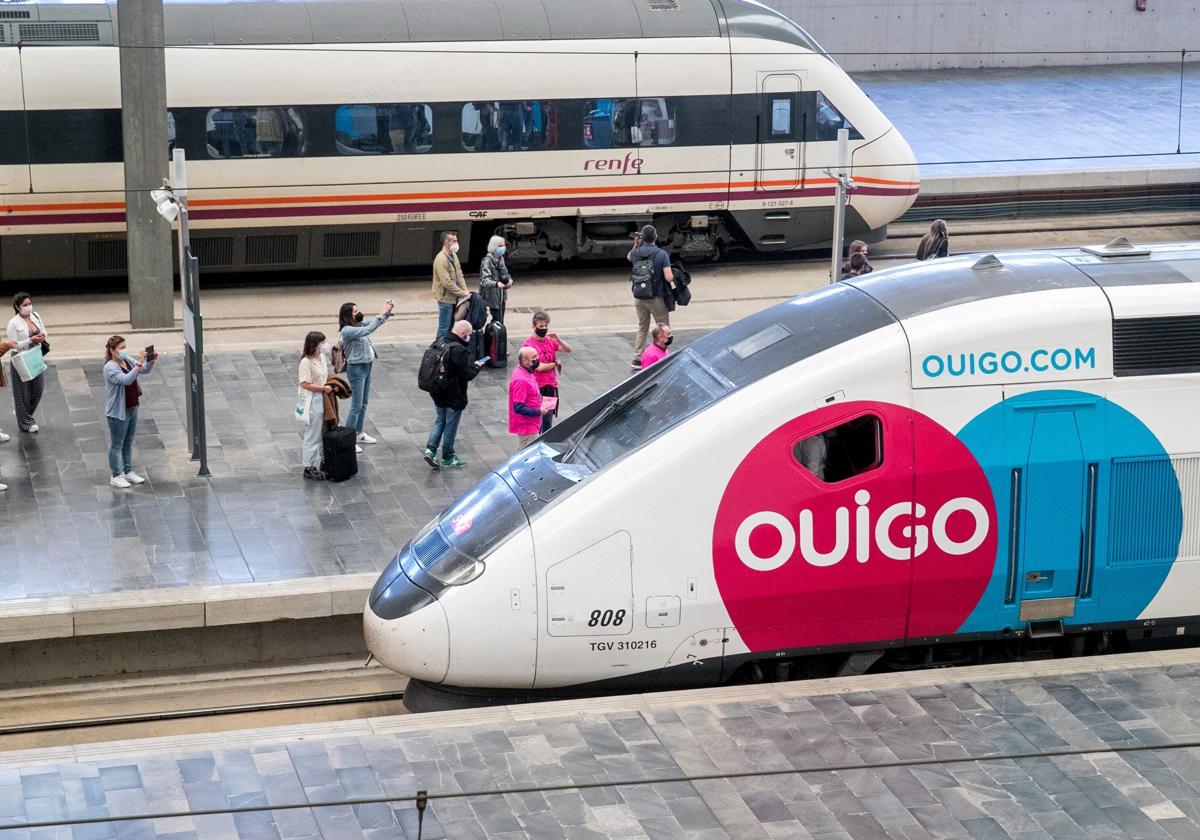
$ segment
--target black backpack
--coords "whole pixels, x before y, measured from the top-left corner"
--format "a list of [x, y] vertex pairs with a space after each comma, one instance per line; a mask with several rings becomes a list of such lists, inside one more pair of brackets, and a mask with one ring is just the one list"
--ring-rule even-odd
[[470, 292], [468, 298], [460, 302], [455, 308], [455, 320], [466, 320], [472, 325], [472, 329], [476, 331], [481, 330], [485, 324], [488, 312], [487, 307], [482, 298], [477, 292]]
[[446, 393], [453, 386], [452, 377], [447, 367], [449, 352], [449, 347], [444, 338], [437, 338], [424, 352], [419, 366], [417, 383], [420, 390], [424, 391], [436, 396]]
[[649, 300], [658, 297], [658, 293], [655, 274], [654, 261], [658, 249], [654, 249], [645, 257], [638, 258], [634, 260], [631, 273], [632, 293], [635, 300]]

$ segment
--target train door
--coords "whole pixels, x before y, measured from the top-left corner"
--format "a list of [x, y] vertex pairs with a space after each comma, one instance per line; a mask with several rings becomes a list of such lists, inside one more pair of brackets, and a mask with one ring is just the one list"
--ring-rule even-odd
[[802, 85], [800, 76], [794, 73], [772, 73], [760, 75], [760, 106], [758, 118], [758, 151], [756, 187], [759, 191], [774, 192], [793, 190], [801, 186], [804, 168], [800, 104]]
[[1019, 619], [1032, 622], [1064, 619], [1074, 616], [1077, 598], [1087, 596], [1091, 578], [1082, 561], [1091, 554], [1088, 543], [1094, 539], [1095, 497], [1099, 463], [1088, 459], [1086, 437], [1081, 431], [1102, 422], [1097, 399], [1077, 394], [1070, 400], [1023, 400], [1007, 405], [1005, 413], [1005, 438], [1011, 469], [1009, 485], [1009, 522], [1000, 524], [1008, 529], [1005, 605], [1019, 605]]

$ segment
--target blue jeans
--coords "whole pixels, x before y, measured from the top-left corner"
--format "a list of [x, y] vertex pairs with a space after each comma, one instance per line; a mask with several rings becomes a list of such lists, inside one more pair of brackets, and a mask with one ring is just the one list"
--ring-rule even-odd
[[[137, 425], [138, 407], [127, 409], [125, 421], [107, 416], [107, 420], [110, 434], [110, 446], [108, 452], [108, 459], [111, 476], [115, 477], [133, 471], [132, 448]], [[120, 468], [123, 459], [124, 469]]]
[[462, 411], [443, 407], [436, 407], [436, 417], [435, 422], [427, 442], [426, 448], [430, 450], [436, 455], [440, 442], [442, 449], [443, 459], [450, 459], [454, 454], [454, 446]]
[[453, 317], [456, 304], [438, 302], [438, 323], [437, 332], [434, 339], [439, 338], [448, 332], [453, 325]]
[[346, 365], [346, 373], [352, 390], [350, 411], [346, 418], [345, 427], [354, 429], [358, 434], [362, 434], [369, 396], [372, 368], [372, 363], [352, 363]]

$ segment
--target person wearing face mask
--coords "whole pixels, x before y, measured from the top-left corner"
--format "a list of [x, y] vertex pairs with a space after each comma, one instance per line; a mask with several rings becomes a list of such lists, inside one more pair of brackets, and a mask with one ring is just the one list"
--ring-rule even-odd
[[542, 396], [555, 398], [554, 408], [543, 415], [540, 430], [543, 434], [550, 429], [557, 414], [557, 399], [559, 395], [558, 373], [562, 370], [557, 358], [559, 352], [570, 353], [573, 349], [556, 334], [549, 331], [550, 316], [544, 311], [536, 311], [532, 319], [533, 334], [525, 340], [522, 347], [530, 347], [538, 352], [539, 363], [533, 372]]
[[504, 237], [498, 236], [490, 237], [487, 253], [480, 264], [480, 295], [488, 308], [491, 321], [503, 323], [507, 292], [513, 282], [505, 262], [506, 244]]
[[453, 323], [455, 307], [469, 296], [460, 262], [458, 258], [459, 246], [457, 234], [446, 230], [441, 237], [442, 247], [433, 262], [432, 291], [438, 306], [438, 325], [435, 340], [443, 336], [450, 330]]
[[550, 410], [544, 405], [534, 372], [540, 364], [537, 349], [524, 345], [518, 352], [518, 364], [512, 371], [509, 384], [509, 431], [518, 437], [518, 450], [525, 449], [539, 434], [542, 420]]
[[669, 347], [673, 340], [670, 325], [659, 323], [651, 331], [651, 343], [642, 354], [641, 361], [641, 368], [645, 369], [669, 355]]
[[305, 478], [321, 481], [326, 479], [321, 467], [324, 450], [323, 445], [324, 413], [320, 408], [319, 395], [333, 392], [333, 388], [325, 383], [328, 377], [328, 367], [325, 356], [329, 349], [324, 334], [314, 330], [306, 335], [298, 371], [299, 389], [309, 394], [306, 409], [308, 417], [302, 431], [302, 458], [303, 474]]
[[345, 427], [354, 429], [356, 436], [356, 451], [361, 454], [361, 444], [376, 444], [377, 440], [363, 431], [370, 389], [373, 362], [378, 356], [369, 336], [391, 317], [395, 303], [388, 298], [377, 316], [364, 324], [364, 316], [355, 303], [349, 302], [342, 304], [339, 313], [339, 331], [342, 351], [346, 364], [346, 373], [351, 389], [351, 405]]
[[[48, 353], [47, 333], [40, 316], [34, 311], [30, 294], [21, 291], [14, 296], [12, 304], [15, 315], [7, 324], [7, 338], [16, 344], [14, 353], [24, 352], [33, 347], [42, 347], [43, 354]], [[35, 433], [39, 431], [34, 415], [44, 393], [45, 377], [44, 372], [28, 382], [23, 382], [15, 373], [12, 377], [13, 399], [18, 428], [22, 432]], [[0, 441], [7, 439], [6, 435], [0, 434]]]
[[110, 486], [128, 490], [132, 485], [144, 483], [145, 479], [134, 471], [132, 451], [137, 424], [141, 391], [138, 379], [152, 369], [154, 362], [144, 349], [135, 359], [129, 354], [124, 337], [115, 334], [106, 343], [103, 371], [106, 388], [106, 415], [110, 436], [108, 460], [111, 475]]

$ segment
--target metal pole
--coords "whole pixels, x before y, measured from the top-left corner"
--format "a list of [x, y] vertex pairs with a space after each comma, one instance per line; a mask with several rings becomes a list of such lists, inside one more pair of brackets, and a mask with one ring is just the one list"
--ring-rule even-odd
[[836, 164], [834, 175], [836, 186], [833, 233], [831, 248], [832, 252], [830, 278], [831, 283], [838, 281], [840, 277], [844, 234], [846, 191], [848, 180], [847, 174], [849, 155], [849, 130], [844, 128], [837, 131]]
[[199, 272], [198, 260], [191, 252], [190, 245], [186, 159], [185, 150], [176, 148], [173, 155], [173, 192], [179, 208], [179, 238], [180, 278], [185, 337], [185, 386], [189, 439], [191, 447], [191, 459], [200, 461], [198, 476], [210, 476], [207, 464], [207, 440], [205, 416], [205, 399], [203, 369], [203, 329], [200, 305]]

